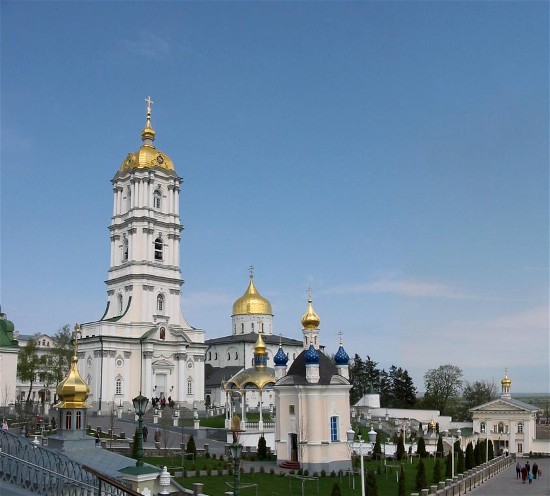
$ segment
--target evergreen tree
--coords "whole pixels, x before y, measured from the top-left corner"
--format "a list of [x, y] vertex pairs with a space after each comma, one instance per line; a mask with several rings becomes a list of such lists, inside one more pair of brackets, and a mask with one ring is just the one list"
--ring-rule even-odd
[[267, 446], [265, 438], [262, 434], [258, 441], [257, 451], [258, 457], [261, 460], [265, 460], [267, 457]]
[[481, 465], [482, 461], [482, 451], [484, 447], [484, 441], [481, 441], [479, 439], [474, 448], [474, 458], [475, 466]]
[[442, 471], [441, 460], [440, 458], [436, 458], [434, 465], [433, 472], [433, 478], [432, 480], [434, 484], [438, 484], [442, 479]]
[[472, 443], [473, 442], [469, 442], [466, 449], [465, 456], [465, 470], [469, 470], [475, 467], [475, 460], [474, 449]]
[[428, 455], [425, 444], [425, 441], [423, 437], [420, 437], [418, 440], [416, 453], [422, 458], [426, 458]]
[[446, 458], [446, 478], [451, 479], [452, 479], [452, 455], [450, 450]]
[[197, 452], [196, 445], [194, 439], [195, 438], [191, 435], [186, 445], [186, 451], [188, 454], [192, 454], [196, 457]]
[[443, 457], [444, 455], [443, 440], [441, 434], [438, 439], [436, 451], [436, 456], [438, 456]]
[[460, 451], [459, 449], [457, 459], [456, 473], [459, 474], [463, 474], [465, 471], [465, 458], [464, 453], [461, 449]]
[[370, 496], [378, 496], [378, 492], [376, 475], [374, 471], [366, 470], [366, 476], [365, 485], [366, 493]]
[[488, 453], [488, 459], [491, 460], [494, 458], [494, 445], [492, 440], [489, 440]]
[[341, 490], [340, 489], [338, 483], [334, 483], [331, 494], [331, 496], [342, 496]]
[[425, 488], [427, 488], [427, 482], [425, 468], [424, 464], [422, 459], [420, 459], [417, 465], [417, 469], [415, 485], [416, 490], [420, 491], [421, 490]]
[[400, 435], [398, 437], [396, 451], [396, 459], [398, 460], [402, 460], [407, 457], [406, 456], [406, 452], [405, 450], [403, 437], [404, 436]]
[[382, 434], [379, 430], [377, 433], [376, 440], [375, 444], [373, 448], [373, 457], [376, 459], [380, 459], [382, 455], [382, 450], [381, 445], [383, 441], [383, 436]]
[[398, 496], [406, 496], [406, 480], [405, 473], [403, 465], [401, 465], [400, 470], [398, 488]]
[[407, 370], [392, 365], [389, 370], [388, 376], [389, 386], [391, 398], [388, 405], [395, 408], [412, 408], [416, 401], [416, 388]]

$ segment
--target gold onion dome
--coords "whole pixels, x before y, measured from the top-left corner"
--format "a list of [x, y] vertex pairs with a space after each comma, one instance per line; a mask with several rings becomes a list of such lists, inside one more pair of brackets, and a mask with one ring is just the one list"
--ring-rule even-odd
[[429, 421], [428, 426], [428, 430], [431, 431], [435, 431], [436, 429], [436, 423], [433, 419], [433, 418]]
[[265, 342], [264, 343], [261, 331], [258, 335], [258, 336], [257, 340], [255, 344], [255, 355], [265, 355], [267, 354]]
[[501, 382], [501, 385], [504, 387], [510, 387], [512, 382], [508, 376], [506, 371], [505, 374], [505, 375]]
[[146, 101], [148, 103], [147, 110], [147, 117], [146, 124], [141, 134], [143, 144], [137, 152], [129, 153], [122, 163], [120, 168], [121, 172], [133, 169], [137, 169], [157, 167], [163, 168], [169, 170], [174, 170], [174, 166], [172, 161], [169, 156], [155, 147], [153, 143], [155, 138], [156, 133], [151, 124], [151, 103], [153, 103], [149, 97]]
[[313, 309], [311, 295], [310, 295], [308, 299], [308, 308], [305, 314], [302, 316], [301, 321], [304, 329], [317, 329], [320, 324], [320, 318]]
[[272, 308], [270, 302], [259, 294], [253, 282], [253, 276], [251, 273], [250, 277], [250, 281], [247, 289], [243, 295], [234, 302], [232, 315], [246, 315], [251, 314], [268, 315], [272, 315]]

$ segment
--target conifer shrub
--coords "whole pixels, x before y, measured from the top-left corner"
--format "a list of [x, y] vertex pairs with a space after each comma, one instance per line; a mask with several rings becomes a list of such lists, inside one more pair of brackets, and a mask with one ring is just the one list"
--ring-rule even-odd
[[331, 493], [331, 496], [342, 496], [342, 493], [339, 487], [338, 483], [334, 483]]
[[436, 458], [434, 465], [433, 472], [433, 476], [432, 481], [434, 484], [438, 484], [442, 479], [442, 467], [441, 460], [440, 458]]
[[422, 459], [420, 459], [417, 465], [417, 470], [415, 484], [415, 489], [419, 491], [427, 487], [427, 482], [425, 468], [424, 464]]

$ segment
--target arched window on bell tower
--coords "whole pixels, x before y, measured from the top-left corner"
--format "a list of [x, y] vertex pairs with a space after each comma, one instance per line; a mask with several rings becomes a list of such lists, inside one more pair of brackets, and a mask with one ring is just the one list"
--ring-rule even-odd
[[123, 298], [122, 294], [119, 293], [117, 298], [118, 302], [118, 313], [121, 315], [123, 311]]
[[153, 198], [153, 208], [157, 210], [161, 210], [161, 205], [162, 205], [161, 201], [162, 199], [162, 195], [160, 189], [158, 189], [154, 191]]
[[162, 239], [159, 237], [155, 239], [154, 244], [154, 259], [157, 261], [162, 261], [163, 259], [163, 244]]
[[128, 261], [129, 251], [129, 244], [128, 239], [125, 234], [123, 238], [123, 245], [122, 249], [123, 253], [122, 254], [122, 258], [123, 262], [126, 261]]
[[157, 297], [156, 307], [157, 313], [162, 314], [164, 313], [165, 305], [165, 301], [164, 296], [163, 294], [159, 294]]
[[127, 188], [126, 201], [127, 211], [130, 211], [131, 207], [131, 196], [132, 198], [131, 192], [131, 188], [129, 187]]

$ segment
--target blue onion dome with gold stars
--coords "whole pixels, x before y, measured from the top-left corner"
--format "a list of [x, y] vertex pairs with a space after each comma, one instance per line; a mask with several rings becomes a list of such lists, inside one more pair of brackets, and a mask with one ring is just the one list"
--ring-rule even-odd
[[285, 366], [287, 363], [289, 359], [287, 355], [283, 350], [282, 345], [283, 344], [279, 343], [279, 348], [276, 354], [274, 355], [273, 360], [274, 364], [280, 366]]
[[334, 357], [335, 363], [338, 365], [348, 365], [350, 358], [349, 356], [343, 347], [343, 344], [341, 338], [340, 340], [339, 348], [338, 350]]
[[319, 354], [318, 352], [312, 344], [306, 352], [304, 356], [306, 364], [319, 364]]
[[145, 101], [147, 102], [147, 109], [146, 124], [141, 134], [142, 140], [142, 145], [138, 151], [128, 154], [122, 163], [120, 169], [121, 172], [137, 169], [143, 169], [156, 167], [169, 170], [174, 171], [174, 166], [170, 157], [166, 154], [155, 147], [154, 142], [156, 133], [151, 124], [151, 104], [154, 103], [149, 96]]

